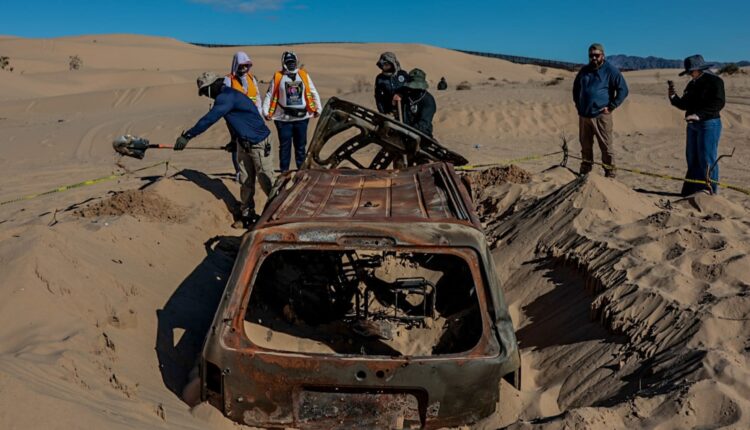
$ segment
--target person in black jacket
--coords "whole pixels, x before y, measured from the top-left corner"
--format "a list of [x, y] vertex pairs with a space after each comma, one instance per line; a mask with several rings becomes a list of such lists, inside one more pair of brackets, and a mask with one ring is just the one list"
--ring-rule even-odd
[[[685, 110], [685, 118], [687, 122], [686, 139], [686, 156], [688, 167], [686, 178], [703, 181], [711, 181], [710, 191], [717, 193], [717, 184], [719, 177], [718, 165], [714, 166], [717, 160], [718, 146], [722, 127], [720, 112], [725, 104], [725, 96], [724, 83], [722, 79], [707, 70], [712, 66], [706, 63], [701, 55], [695, 55], [685, 58], [684, 63], [685, 70], [679, 76], [690, 75], [692, 79], [687, 85], [681, 97], [677, 95], [672, 82], [670, 80], [668, 93], [671, 104], [681, 110]], [[702, 190], [709, 189], [708, 185], [684, 182], [681, 195], [689, 195]], [[707, 173], [711, 170], [708, 179]]]
[[429, 136], [433, 138], [433, 118], [436, 112], [436, 103], [434, 97], [427, 91], [428, 85], [425, 72], [420, 69], [416, 68], [409, 72], [409, 77], [407, 83], [399, 90], [394, 98], [394, 102], [401, 103], [404, 117], [403, 122]]
[[381, 69], [381, 73], [377, 75], [375, 83], [375, 99], [377, 108], [380, 113], [392, 115], [398, 119], [398, 111], [394, 107], [393, 102], [393, 98], [396, 93], [408, 80], [408, 74], [401, 69], [399, 62], [395, 54], [391, 52], [385, 52], [380, 57], [376, 64]]

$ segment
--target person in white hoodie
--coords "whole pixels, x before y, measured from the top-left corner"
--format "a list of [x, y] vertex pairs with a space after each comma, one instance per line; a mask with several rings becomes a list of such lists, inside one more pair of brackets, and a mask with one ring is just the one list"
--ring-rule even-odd
[[263, 102], [263, 114], [267, 120], [273, 120], [277, 129], [279, 141], [279, 156], [280, 170], [284, 172], [289, 170], [291, 159], [291, 149], [293, 144], [295, 151], [295, 161], [297, 168], [301, 166], [305, 158], [309, 118], [319, 116], [322, 107], [319, 95], [309, 74], [303, 69], [298, 67], [298, 58], [294, 52], [283, 52], [282, 57], [282, 69], [274, 74]]
[[[222, 84], [227, 87], [232, 88], [246, 95], [251, 99], [258, 109], [262, 113], [262, 100], [258, 88], [258, 84], [256, 79], [250, 71], [253, 64], [251, 59], [248, 54], [242, 51], [238, 51], [233, 56], [230, 73], [225, 76]], [[241, 168], [237, 154], [237, 145], [232, 135], [232, 141], [224, 147], [232, 154], [232, 161], [235, 171], [235, 181], [239, 183], [241, 175]]]

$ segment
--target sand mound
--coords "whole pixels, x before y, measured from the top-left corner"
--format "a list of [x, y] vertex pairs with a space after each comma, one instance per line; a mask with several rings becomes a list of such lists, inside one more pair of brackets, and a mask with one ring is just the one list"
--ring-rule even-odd
[[524, 392], [518, 393], [517, 412], [500, 418], [503, 425], [518, 420], [511, 428], [561, 428], [568, 426], [619, 428], [649, 427], [690, 428], [708, 425], [748, 426], [748, 418], [739, 412], [749, 407], [750, 375], [747, 333], [750, 328], [749, 276], [738, 268], [747, 264], [750, 250], [750, 227], [742, 217], [724, 209], [731, 206], [721, 196], [696, 196], [704, 207], [718, 208], [724, 215], [707, 215], [692, 208], [659, 209], [656, 202], [613, 181], [594, 175], [578, 178], [547, 196], [524, 200], [512, 214], [505, 210], [503, 223], [492, 223], [490, 210], [483, 211], [495, 249], [493, 254], [513, 312], [526, 373]]
[[146, 190], [128, 190], [120, 192], [116, 192], [110, 197], [104, 200], [87, 206], [74, 212], [77, 216], [84, 218], [96, 218], [108, 216], [116, 216], [129, 215], [141, 219], [166, 222], [185, 222], [184, 209], [174, 204], [165, 198], [148, 189]]
[[530, 173], [515, 165], [505, 166], [494, 167], [484, 170], [471, 172], [466, 175], [469, 179], [473, 189], [481, 190], [491, 185], [498, 185], [504, 183], [517, 183], [521, 184], [530, 182], [531, 178]]

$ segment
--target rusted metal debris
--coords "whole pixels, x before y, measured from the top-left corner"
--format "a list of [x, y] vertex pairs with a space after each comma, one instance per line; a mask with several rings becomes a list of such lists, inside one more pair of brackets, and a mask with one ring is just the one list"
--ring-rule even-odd
[[[512, 325], [484, 235], [467, 190], [448, 162], [420, 163], [440, 156], [430, 152], [398, 151], [387, 159], [417, 166], [395, 170], [355, 169], [322, 169], [340, 164], [341, 158], [315, 159], [302, 170], [281, 176], [257, 225], [246, 234], [200, 358], [201, 395], [234, 421], [253, 426], [321, 429], [344, 428], [435, 428], [472, 423], [494, 412], [499, 400], [499, 382], [504, 376], [518, 387], [520, 379], [520, 358]], [[357, 106], [338, 100], [328, 104], [323, 119], [339, 112], [327, 110], [332, 106]], [[333, 131], [319, 127], [315, 135], [321, 143]], [[326, 128], [335, 123], [320, 121]]]
[[[459, 166], [468, 164], [468, 159], [442, 146], [434, 139], [407, 125], [392, 118], [350, 102], [333, 97], [328, 102], [321, 116], [310, 144], [303, 169], [348, 167], [362, 169], [381, 169], [411, 166], [437, 161], [444, 161]], [[336, 146], [335, 150], [329, 147]]]

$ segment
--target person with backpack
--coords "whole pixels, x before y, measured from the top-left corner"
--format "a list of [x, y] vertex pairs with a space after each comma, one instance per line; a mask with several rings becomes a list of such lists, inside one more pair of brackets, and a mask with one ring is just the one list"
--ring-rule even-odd
[[322, 108], [320, 97], [309, 74], [304, 69], [300, 67], [297, 55], [293, 52], [286, 51], [282, 55], [282, 65], [281, 70], [275, 72], [263, 103], [263, 112], [266, 120], [273, 120], [277, 129], [279, 142], [279, 163], [281, 172], [288, 171], [291, 161], [291, 149], [293, 144], [295, 161], [298, 169], [305, 159], [308, 125], [310, 117], [318, 117]]

